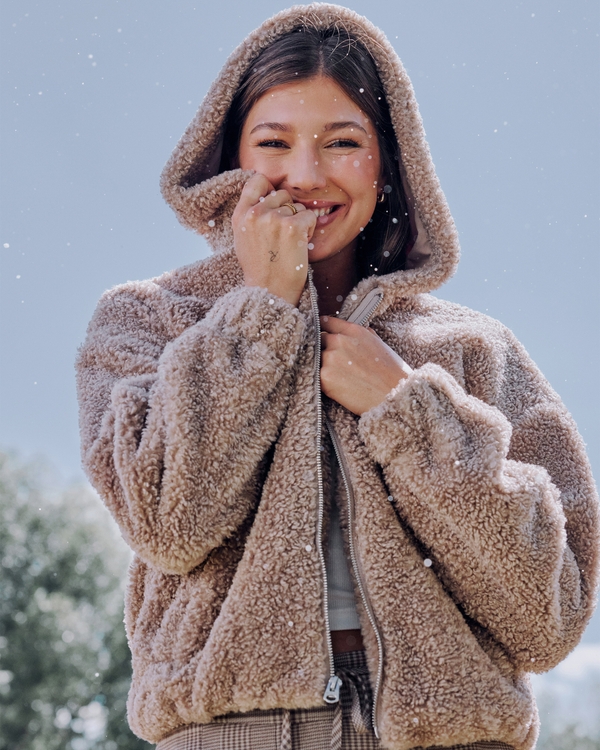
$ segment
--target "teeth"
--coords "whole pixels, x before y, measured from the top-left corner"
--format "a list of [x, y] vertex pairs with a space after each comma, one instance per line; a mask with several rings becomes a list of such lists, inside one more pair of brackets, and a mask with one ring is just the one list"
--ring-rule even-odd
[[314, 212], [317, 217], [322, 216], [328, 215], [332, 211], [333, 207], [334, 206], [327, 208], [321, 208], [309, 209]]

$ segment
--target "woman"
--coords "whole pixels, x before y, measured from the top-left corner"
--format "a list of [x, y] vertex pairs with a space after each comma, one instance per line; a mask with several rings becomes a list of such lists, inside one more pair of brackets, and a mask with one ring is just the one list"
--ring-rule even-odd
[[130, 573], [125, 617], [135, 670], [128, 705], [132, 730], [161, 748], [411, 747], [532, 748], [539, 723], [527, 673], [552, 668], [576, 645], [592, 612], [598, 577], [598, 501], [581, 439], [564, 407], [509, 330], [478, 313], [428, 295], [453, 274], [458, 258], [457, 233], [435, 176], [409, 80], [388, 41], [368, 21], [339, 6], [318, 4], [290, 9], [267, 21], [232, 54], [163, 172], [162, 193], [185, 225], [204, 234], [217, 252], [213, 257], [146, 282], [128, 283], [103, 295], [78, 360], [84, 465], [136, 555]]

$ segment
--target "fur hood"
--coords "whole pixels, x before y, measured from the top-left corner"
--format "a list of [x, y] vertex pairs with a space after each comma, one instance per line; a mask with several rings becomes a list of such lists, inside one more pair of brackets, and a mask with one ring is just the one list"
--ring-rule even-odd
[[[369, 670], [375, 684], [374, 715], [383, 747], [393, 750], [498, 741], [518, 750], [534, 748], [539, 724], [528, 672], [551, 669], [575, 647], [594, 609], [599, 567], [598, 499], [583, 443], [568, 412], [511, 332], [491, 318], [427, 294], [453, 274], [459, 252], [455, 228], [435, 175], [410, 83], [391, 45], [369, 22], [339, 5], [315, 4], [286, 10], [264, 23], [232, 54], [162, 173], [162, 191], [184, 225], [206, 235], [217, 253], [207, 259], [148, 281], [126, 283], [102, 295], [77, 360], [83, 465], [135, 554], [126, 597], [126, 623], [134, 671], [127, 709], [133, 731], [154, 743], [181, 727], [233, 712], [319, 707], [331, 672], [323, 558], [328, 500], [338, 503], [347, 540], [353, 539], [357, 562], [352, 569]], [[244, 286], [232, 245], [230, 217], [247, 174], [238, 170], [217, 174], [222, 124], [236, 86], [251, 60], [276, 37], [300, 25], [344, 26], [370, 49], [383, 79], [399, 144], [415, 239], [408, 270], [362, 280], [340, 312], [347, 318], [377, 285], [383, 299], [369, 325], [414, 369], [382, 403], [359, 417], [320, 396], [317, 304], [309, 284], [296, 308], [264, 289]], [[330, 426], [339, 466], [321, 430], [322, 415]]]
[[414, 243], [408, 257], [408, 271], [390, 275], [383, 284], [395, 294], [412, 294], [430, 291], [440, 286], [454, 273], [459, 257], [459, 245], [455, 226], [435, 172], [413, 88], [401, 62], [385, 35], [365, 18], [344, 7], [324, 2], [294, 7], [276, 14], [248, 36], [231, 55], [211, 87], [197, 113], [177, 145], [161, 176], [161, 192], [184, 226], [204, 235], [215, 251], [232, 249], [231, 217], [245, 182], [252, 174], [239, 169], [218, 173], [221, 158], [223, 125], [233, 97], [243, 76], [255, 57], [277, 38], [299, 27], [322, 29], [340, 27], [359, 39], [374, 59], [385, 90], [393, 125], [399, 142], [402, 162], [400, 167], [407, 198]]

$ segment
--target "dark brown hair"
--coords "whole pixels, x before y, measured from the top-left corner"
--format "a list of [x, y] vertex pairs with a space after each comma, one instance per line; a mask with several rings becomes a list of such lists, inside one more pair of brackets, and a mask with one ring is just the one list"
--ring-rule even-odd
[[276, 86], [321, 75], [329, 77], [356, 103], [376, 127], [384, 179], [384, 202], [377, 203], [373, 216], [359, 239], [357, 259], [361, 276], [365, 277], [375, 273], [381, 274], [404, 269], [410, 226], [399, 168], [400, 151], [394, 131], [385, 94], [373, 58], [361, 43], [343, 30], [333, 29], [320, 30], [312, 28], [300, 27], [278, 39], [260, 53], [246, 72], [234, 97], [225, 124], [223, 153], [220, 172], [237, 166], [239, 144], [243, 125], [252, 107], [267, 91]]

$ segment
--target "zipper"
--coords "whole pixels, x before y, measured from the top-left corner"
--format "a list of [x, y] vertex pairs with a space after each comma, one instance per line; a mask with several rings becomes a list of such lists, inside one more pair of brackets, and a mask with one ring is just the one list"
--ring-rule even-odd
[[348, 322], [355, 323], [362, 326], [366, 326], [383, 300], [384, 295], [382, 290], [377, 287], [368, 292], [351, 315], [347, 318]]
[[323, 544], [324, 497], [321, 452], [323, 415], [320, 382], [321, 352], [321, 345], [320, 341], [321, 331], [316, 291], [312, 276], [312, 268], [308, 268], [308, 283], [312, 310], [315, 322], [316, 336], [314, 381], [315, 385], [315, 402], [317, 414], [317, 437], [316, 446], [317, 460], [318, 498], [317, 547], [319, 561], [321, 566], [324, 591], [323, 602], [330, 675], [322, 699], [329, 704], [338, 703], [340, 698], [341, 679], [336, 675], [330, 629], [328, 601], [328, 587], [326, 563]]
[[[317, 444], [318, 513], [317, 534], [317, 549], [322, 572], [324, 590], [323, 603], [330, 674], [323, 697], [324, 702], [331, 704], [339, 703], [342, 680], [335, 674], [335, 666], [331, 639], [328, 602], [328, 588], [326, 562], [323, 547], [324, 496], [321, 451], [323, 421], [322, 400], [320, 384], [321, 351], [320, 340], [321, 330], [316, 290], [314, 286], [312, 268], [308, 268], [308, 282], [312, 312], [314, 317], [317, 340], [315, 354], [315, 371], [314, 375], [317, 418]], [[336, 435], [330, 422], [326, 419], [328, 429], [342, 476], [346, 493], [348, 512], [349, 544], [351, 562], [363, 604], [376, 638], [378, 649], [378, 663], [377, 676], [373, 695], [372, 722], [375, 735], [379, 739], [377, 720], [377, 707], [383, 672], [383, 643], [370, 602], [367, 597], [354, 545], [353, 530], [354, 508], [354, 497], [349, 479], [344, 456]], [[384, 295], [382, 289], [374, 288], [366, 295], [347, 321], [363, 326], [367, 324], [383, 300]]]
[[376, 681], [373, 694], [372, 721], [375, 736], [379, 739], [377, 716], [378, 699], [383, 675], [383, 643], [370, 602], [366, 593], [354, 544], [353, 530], [354, 512], [354, 495], [348, 477], [348, 473], [344, 455], [335, 432], [329, 420], [325, 418], [341, 473], [346, 493], [347, 503], [349, 547], [351, 562], [363, 604], [376, 638], [378, 650], [378, 665]]
[[[378, 701], [383, 673], [383, 643], [370, 602], [367, 596], [354, 543], [354, 495], [350, 481], [344, 454], [336, 434], [330, 422], [326, 419], [327, 428], [332, 442], [346, 492], [348, 525], [349, 547], [351, 562], [362, 601], [370, 623], [375, 635], [378, 649], [378, 664], [377, 675], [373, 694], [372, 721], [375, 736], [379, 739], [377, 716]], [[362, 326], [366, 326], [383, 300], [384, 294], [380, 288], [376, 287], [366, 294], [352, 314], [348, 317], [348, 321]]]

